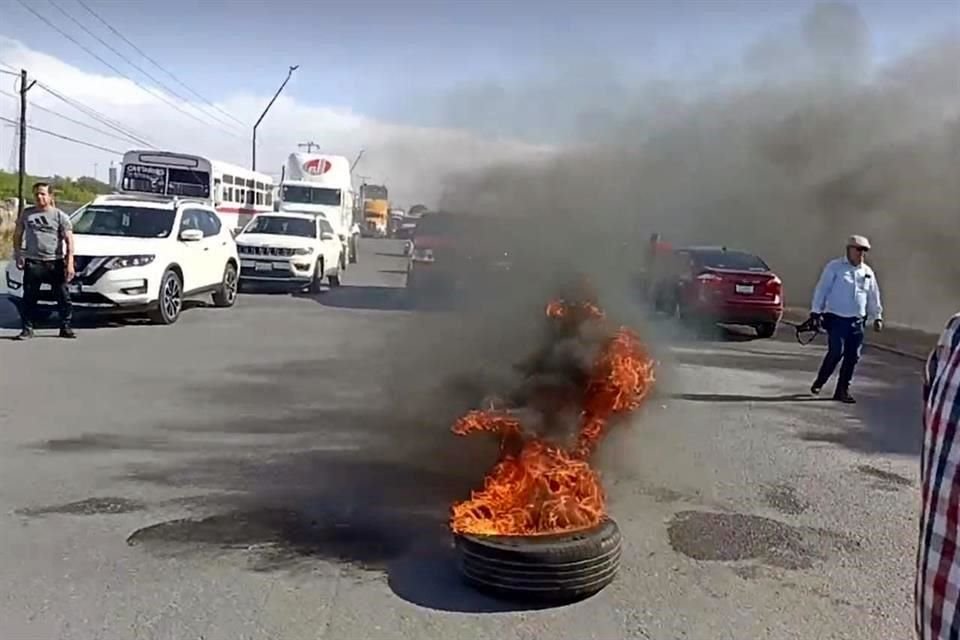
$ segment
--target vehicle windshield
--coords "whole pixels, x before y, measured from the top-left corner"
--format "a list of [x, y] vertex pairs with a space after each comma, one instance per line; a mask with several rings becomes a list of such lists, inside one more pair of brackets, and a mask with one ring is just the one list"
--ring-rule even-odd
[[388, 199], [388, 192], [385, 187], [376, 185], [365, 185], [363, 188], [363, 195], [364, 199], [370, 199], [383, 200]]
[[341, 189], [302, 186], [298, 185], [283, 185], [281, 197], [283, 202], [332, 206], [339, 206], [341, 203]]
[[72, 218], [74, 233], [80, 235], [92, 235], [143, 238], [163, 238], [169, 236], [173, 228], [175, 212], [169, 209], [164, 209], [115, 205], [89, 205]]
[[694, 259], [697, 264], [707, 268], [755, 271], [768, 271], [769, 267], [763, 260], [756, 256], [748, 253], [733, 251], [699, 251], [694, 254]]
[[244, 230], [244, 233], [252, 233], [293, 236], [316, 238], [316, 224], [313, 220], [280, 216], [266, 216], [262, 215], [255, 217]]
[[146, 192], [161, 195], [180, 196], [206, 199], [210, 197], [210, 174], [205, 171], [190, 169], [133, 164], [124, 165], [122, 188], [125, 191]]

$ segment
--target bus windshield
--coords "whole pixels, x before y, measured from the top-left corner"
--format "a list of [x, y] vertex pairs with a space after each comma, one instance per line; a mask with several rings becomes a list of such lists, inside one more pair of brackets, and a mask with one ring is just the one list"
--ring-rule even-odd
[[284, 185], [282, 189], [282, 193], [281, 197], [283, 202], [333, 206], [339, 206], [341, 203], [341, 190], [332, 188], [311, 187], [296, 185]]
[[137, 164], [126, 164], [124, 168], [121, 190], [126, 191], [173, 196], [182, 196], [206, 199], [210, 197], [210, 172], [200, 170]]

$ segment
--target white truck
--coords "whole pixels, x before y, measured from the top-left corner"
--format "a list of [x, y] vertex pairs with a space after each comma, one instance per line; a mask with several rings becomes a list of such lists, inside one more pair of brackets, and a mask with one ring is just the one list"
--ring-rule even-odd
[[345, 156], [303, 153], [292, 153], [288, 158], [281, 180], [277, 210], [281, 212], [306, 213], [323, 217], [330, 223], [343, 245], [344, 262], [340, 270], [346, 270], [347, 262], [356, 264], [360, 230], [353, 222], [353, 194], [349, 160]]

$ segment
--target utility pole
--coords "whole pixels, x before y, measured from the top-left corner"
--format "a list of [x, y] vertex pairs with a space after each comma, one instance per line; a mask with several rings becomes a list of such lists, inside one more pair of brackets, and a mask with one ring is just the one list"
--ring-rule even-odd
[[297, 146], [301, 149], [306, 148], [307, 153], [312, 153], [314, 146], [319, 150], [321, 146], [311, 141], [303, 143], [299, 143]]
[[256, 170], [256, 137], [257, 129], [264, 118], [290, 79], [293, 72], [299, 68], [299, 65], [289, 67], [287, 76], [274, 95], [253, 127], [252, 144], [252, 170]]
[[358, 154], [351, 166], [350, 169], [350, 173], [352, 174], [354, 170], [360, 161], [362, 157], [365, 152], [365, 149], [361, 149]]
[[19, 155], [18, 178], [18, 221], [22, 218], [24, 207], [24, 186], [26, 171], [26, 131], [27, 93], [33, 87], [36, 81], [27, 84], [27, 71], [22, 69], [20, 75], [20, 108], [19, 131]]

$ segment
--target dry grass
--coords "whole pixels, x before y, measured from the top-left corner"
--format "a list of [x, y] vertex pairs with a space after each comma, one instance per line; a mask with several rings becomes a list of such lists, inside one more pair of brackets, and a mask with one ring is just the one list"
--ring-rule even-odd
[[13, 228], [0, 228], [0, 259], [7, 259], [12, 255], [13, 241], [12, 243], [13, 233]]

